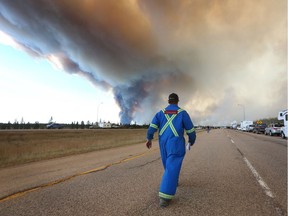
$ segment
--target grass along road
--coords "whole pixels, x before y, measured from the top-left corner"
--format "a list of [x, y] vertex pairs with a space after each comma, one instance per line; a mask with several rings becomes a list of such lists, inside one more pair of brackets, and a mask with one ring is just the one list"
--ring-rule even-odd
[[91, 130], [87, 129], [69, 130], [62, 129], [64, 130], [19, 130], [9, 131], [11, 130], [0, 131], [0, 168], [31, 162], [61, 157], [70, 155], [90, 152], [100, 150], [141, 143], [145, 143], [146, 137], [146, 129], [99, 129]]

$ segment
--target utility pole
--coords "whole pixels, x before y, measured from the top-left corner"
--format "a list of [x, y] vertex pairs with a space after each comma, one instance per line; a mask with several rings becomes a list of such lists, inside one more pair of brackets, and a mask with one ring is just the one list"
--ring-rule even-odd
[[102, 103], [103, 105], [103, 102], [102, 102], [98, 104], [97, 109], [97, 125], [99, 128], [99, 123], [98, 119], [99, 115], [99, 108]]

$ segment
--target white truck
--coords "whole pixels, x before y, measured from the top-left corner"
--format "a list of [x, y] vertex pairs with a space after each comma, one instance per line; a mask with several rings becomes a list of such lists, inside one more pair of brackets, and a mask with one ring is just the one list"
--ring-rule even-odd
[[288, 136], [288, 109], [281, 111], [278, 113], [278, 120], [282, 120], [284, 121], [284, 125], [281, 129], [281, 135], [283, 139], [287, 138]]
[[232, 123], [230, 124], [232, 129], [236, 129], [237, 127], [237, 121], [232, 121], [234, 122], [230, 122]]
[[243, 120], [245, 121], [241, 121], [240, 127], [242, 131], [247, 131], [247, 127], [250, 125], [253, 125], [253, 121], [247, 120]]

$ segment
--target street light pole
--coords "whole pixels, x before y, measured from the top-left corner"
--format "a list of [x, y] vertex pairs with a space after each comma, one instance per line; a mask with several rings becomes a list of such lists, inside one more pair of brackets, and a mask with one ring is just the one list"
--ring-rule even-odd
[[103, 102], [102, 102], [98, 104], [97, 109], [97, 126], [99, 126], [98, 115], [99, 117], [99, 108], [102, 103], [103, 105]]
[[244, 119], [243, 118], [244, 122], [246, 118], [245, 115], [245, 106], [242, 104], [238, 104], [238, 106], [242, 106], [243, 109]]

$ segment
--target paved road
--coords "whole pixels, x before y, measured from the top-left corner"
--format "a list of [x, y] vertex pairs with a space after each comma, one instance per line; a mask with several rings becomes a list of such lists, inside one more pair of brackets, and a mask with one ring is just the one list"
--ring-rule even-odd
[[[102, 215], [214, 215], [274, 215], [278, 216], [287, 215], [287, 141], [277, 137], [272, 137], [229, 130], [217, 129], [209, 133], [203, 132], [198, 134], [197, 141], [189, 153], [187, 152], [182, 168], [178, 190], [175, 198], [169, 207], [162, 209], [158, 207], [158, 190], [163, 170], [156, 142], [151, 150], [145, 150], [144, 144], [53, 160], [0, 170], [0, 198], [21, 190], [26, 190], [27, 193], [16, 195], [0, 201], [0, 216], [23, 215], [27, 216], [34, 215]], [[58, 181], [52, 182], [63, 178], [63, 182]], [[36, 187], [33, 191], [27, 189]]]

